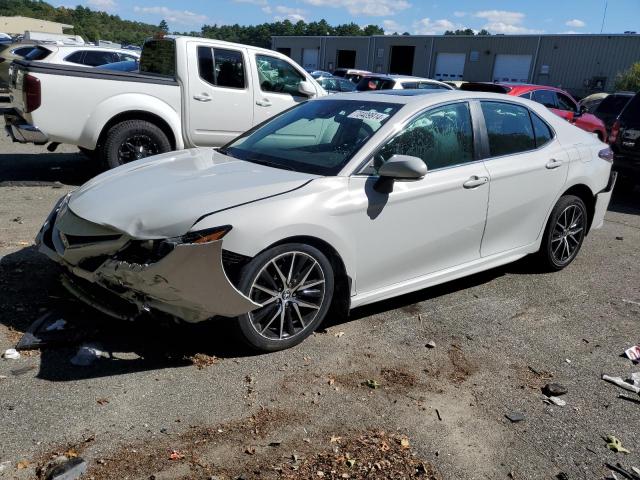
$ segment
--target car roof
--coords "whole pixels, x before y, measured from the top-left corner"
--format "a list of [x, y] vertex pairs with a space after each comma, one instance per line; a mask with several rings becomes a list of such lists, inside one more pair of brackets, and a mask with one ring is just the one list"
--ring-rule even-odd
[[313, 101], [350, 100], [392, 103], [406, 105], [413, 104], [418, 108], [427, 107], [434, 104], [450, 101], [477, 99], [481, 99], [521, 103], [524, 105], [539, 105], [534, 102], [516, 97], [509, 97], [502, 94], [483, 92], [470, 92], [458, 90], [380, 90], [376, 91], [372, 91], [349, 93], [341, 93], [339, 99], [331, 96], [319, 98]]

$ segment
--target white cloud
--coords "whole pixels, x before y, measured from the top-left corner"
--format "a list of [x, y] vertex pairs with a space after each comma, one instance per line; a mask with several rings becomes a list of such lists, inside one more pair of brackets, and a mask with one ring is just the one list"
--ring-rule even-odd
[[188, 10], [175, 10], [164, 7], [142, 7], [134, 6], [134, 12], [143, 14], [147, 14], [160, 16], [168, 22], [184, 25], [201, 25], [208, 21], [208, 17], [205, 15], [192, 12]]
[[113, 0], [87, 0], [87, 5], [94, 8], [102, 10], [113, 10], [115, 9], [117, 5], [115, 1]]
[[355, 16], [359, 15], [370, 16], [389, 16], [394, 15], [399, 12], [408, 9], [412, 5], [406, 0], [304, 0], [305, 3], [318, 7], [322, 7], [343, 8], [347, 9], [350, 14]]
[[571, 19], [566, 22], [565, 25], [570, 27], [577, 28], [582, 28], [586, 26], [586, 24], [584, 21], [577, 19]]
[[453, 13], [455, 17], [463, 17], [467, 15], [467, 12], [463, 11], [454, 11]]
[[273, 11], [278, 14], [274, 18], [278, 21], [282, 21], [287, 19], [294, 23], [301, 21], [306, 21], [305, 13], [307, 12], [302, 9], [298, 8], [294, 8], [280, 5], [272, 9], [268, 6], [263, 8], [264, 13], [270, 13]]
[[243, 3], [261, 6], [265, 6], [269, 3], [268, 2], [267, 0], [232, 0], [236, 3]]
[[441, 34], [448, 30], [464, 29], [464, 25], [456, 24], [446, 19], [432, 20], [429, 18], [423, 18], [413, 24], [413, 29], [415, 34], [424, 35], [432, 35]]
[[486, 23], [482, 27], [492, 33], [513, 34], [523, 34], [542, 33], [542, 30], [531, 29], [524, 26], [525, 14], [520, 12], [507, 11], [501, 10], [487, 10], [483, 11], [479, 11], [474, 14], [475, 17], [485, 19]]
[[400, 24], [396, 21], [391, 19], [387, 19], [382, 21], [382, 25], [386, 34], [401, 33], [405, 32], [407, 30], [406, 26]]

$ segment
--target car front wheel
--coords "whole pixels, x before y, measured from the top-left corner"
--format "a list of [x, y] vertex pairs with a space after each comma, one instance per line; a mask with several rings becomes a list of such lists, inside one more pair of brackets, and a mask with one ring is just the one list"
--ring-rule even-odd
[[239, 286], [242, 292], [262, 307], [237, 318], [237, 326], [242, 337], [251, 348], [261, 351], [275, 351], [292, 347], [307, 338], [323, 321], [331, 304], [334, 290], [334, 273], [330, 262], [320, 250], [305, 244], [292, 243], [277, 246], [269, 249], [255, 257], [242, 271]]
[[580, 198], [572, 195], [566, 195], [561, 197], [555, 206], [549, 218], [539, 253], [546, 266], [551, 270], [561, 270], [570, 264], [576, 257], [582, 245], [588, 225], [588, 216], [586, 206]]

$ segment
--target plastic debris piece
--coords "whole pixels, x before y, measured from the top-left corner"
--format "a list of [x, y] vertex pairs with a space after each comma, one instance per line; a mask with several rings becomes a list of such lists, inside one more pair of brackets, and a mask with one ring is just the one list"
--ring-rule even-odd
[[625, 350], [625, 355], [631, 360], [635, 362], [640, 362], [640, 345], [637, 345]]
[[81, 457], [75, 457], [62, 464], [56, 466], [51, 469], [46, 476], [46, 480], [75, 480], [81, 477], [87, 471], [87, 464]]
[[436, 343], [434, 341], [430, 341], [424, 346], [427, 348], [432, 349], [436, 347]]
[[82, 345], [76, 354], [71, 360], [71, 364], [78, 366], [89, 366], [102, 356], [103, 352], [100, 350], [98, 345], [86, 344]]
[[11, 348], [6, 350], [3, 354], [3, 358], [8, 359], [15, 360], [20, 358], [21, 356], [19, 352], [15, 349]]
[[635, 372], [631, 374], [630, 378], [634, 386], [640, 387], [640, 372]]
[[543, 387], [542, 391], [546, 396], [551, 397], [557, 397], [565, 394], [568, 392], [567, 388], [560, 384], [556, 383], [548, 383]]
[[626, 390], [631, 391], [637, 394], [640, 394], [640, 387], [635, 386], [629, 383], [624, 381], [621, 377], [613, 377], [606, 375], [602, 375], [602, 379], [606, 381], [614, 384]]
[[616, 437], [609, 434], [606, 438], [607, 443], [607, 447], [611, 450], [618, 453], [630, 453], [629, 449], [624, 448], [621, 441]]
[[525, 420], [525, 415], [519, 412], [513, 412], [505, 415], [507, 419], [508, 419], [513, 423], [521, 422], [521, 421]]
[[547, 399], [552, 403], [558, 406], [562, 407], [566, 405], [566, 401], [558, 397], [552, 396]]
[[377, 389], [381, 387], [381, 385], [377, 380], [373, 379], [369, 379], [362, 383], [366, 386], [372, 389]]

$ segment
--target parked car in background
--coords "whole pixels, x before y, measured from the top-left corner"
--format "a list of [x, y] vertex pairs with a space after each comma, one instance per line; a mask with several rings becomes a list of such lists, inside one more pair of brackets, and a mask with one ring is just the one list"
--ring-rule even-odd
[[579, 101], [579, 108], [583, 111], [588, 113], [592, 113], [597, 107], [609, 94], [605, 92], [598, 92], [585, 97]]
[[339, 77], [330, 76], [328, 77], [320, 77], [315, 80], [330, 94], [345, 92], [352, 92], [356, 90], [356, 85], [351, 81], [345, 78]]
[[16, 59], [22, 59], [36, 47], [36, 44], [14, 43], [9, 43], [5, 45], [0, 45], [0, 88], [4, 88], [8, 87], [9, 81], [9, 72], [11, 63]]
[[604, 122], [607, 132], [610, 133], [611, 127], [630, 99], [634, 96], [634, 92], [617, 92], [609, 95], [600, 102], [592, 112], [597, 117]]
[[95, 67], [122, 61], [134, 61], [139, 59], [140, 55], [136, 52], [127, 50], [104, 47], [80, 46], [38, 45], [35, 49], [25, 56], [25, 60], [43, 62], [62, 65], [80, 65], [90, 67]]
[[320, 70], [307, 69], [307, 70], [312, 77], [316, 79], [323, 77], [330, 77], [334, 76], [329, 72]]
[[333, 73], [334, 77], [335, 76], [346, 78], [351, 81], [357, 84], [363, 76], [373, 73], [365, 70], [353, 69], [341, 68], [337, 68]]
[[443, 80], [443, 83], [447, 84], [451, 86], [456, 89], [460, 89], [460, 88], [463, 84], [467, 83], [466, 81], [458, 80]]
[[99, 66], [98, 68], [104, 70], [118, 71], [127, 72], [134, 72], [139, 70], [139, 61], [135, 60], [127, 60]]
[[13, 38], [9, 35], [5, 33], [1, 32], [0, 33], [0, 45], [5, 44], [13, 43]]
[[623, 183], [629, 185], [640, 184], [640, 91], [630, 99], [612, 126], [609, 140], [614, 153], [614, 167], [621, 175]]
[[80, 300], [116, 318], [132, 320], [153, 313], [192, 323], [207, 321], [231, 323], [249, 346], [260, 351], [276, 351], [298, 344], [315, 331], [331, 311], [339, 313], [510, 263], [530, 254], [538, 255], [538, 264], [553, 272], [565, 268], [577, 257], [587, 233], [602, 226], [615, 181], [611, 171], [611, 150], [592, 136], [573, 127], [537, 103], [493, 94], [438, 90], [425, 95], [415, 90], [344, 94], [301, 103], [219, 149], [203, 148], [156, 156], [106, 172], [59, 200], [36, 238], [37, 248], [64, 267], [63, 285]]
[[583, 113], [575, 100], [568, 92], [555, 87], [529, 84], [468, 82], [462, 85], [460, 89], [466, 91], [482, 91], [500, 93], [532, 100], [545, 106], [558, 115], [580, 128], [597, 136], [601, 141], [606, 142], [607, 132], [604, 123], [591, 113]]
[[383, 90], [404, 89], [446, 90], [452, 90], [455, 88], [445, 83], [435, 80], [424, 78], [410, 76], [396, 75], [368, 75], [363, 77], [357, 85], [357, 90], [362, 92], [367, 91]]
[[139, 72], [128, 72], [91, 69], [78, 65], [67, 65], [21, 60], [14, 62], [10, 91], [13, 110], [5, 113], [5, 122], [13, 139], [18, 142], [44, 144], [49, 142], [76, 145], [89, 156], [98, 158], [110, 167], [164, 152], [199, 146], [220, 146], [272, 116], [301, 102], [328, 94], [308, 73], [286, 56], [274, 51], [204, 38], [168, 36], [146, 42], [140, 60]]

